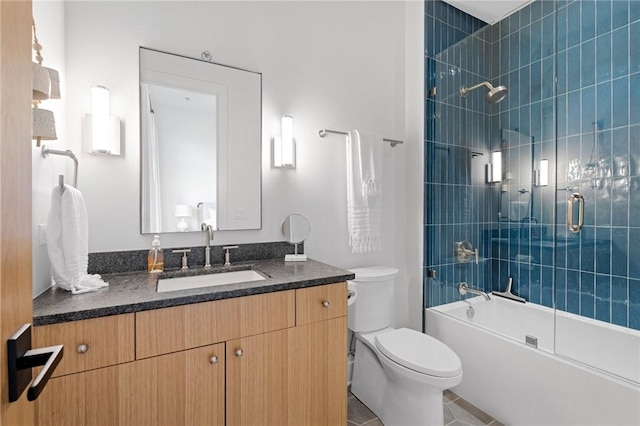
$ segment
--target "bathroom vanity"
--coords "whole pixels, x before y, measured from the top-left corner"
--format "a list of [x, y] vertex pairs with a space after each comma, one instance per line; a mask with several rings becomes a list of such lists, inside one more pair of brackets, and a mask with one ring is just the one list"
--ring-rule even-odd
[[354, 276], [349, 272], [311, 260], [303, 264], [289, 265], [280, 259], [253, 262], [253, 268], [267, 277], [262, 281], [163, 293], [155, 292], [156, 277], [145, 273], [103, 275], [111, 286], [98, 292], [73, 296], [58, 289], [52, 289], [34, 300], [34, 345], [64, 344], [64, 357], [47, 386], [36, 402], [38, 425], [151, 424], [303, 425], [307, 424], [346, 425], [346, 400], [347, 280]]

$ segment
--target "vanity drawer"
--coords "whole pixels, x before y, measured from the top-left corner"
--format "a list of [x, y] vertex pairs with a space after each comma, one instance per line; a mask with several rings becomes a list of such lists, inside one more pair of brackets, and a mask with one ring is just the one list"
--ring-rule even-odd
[[296, 325], [300, 325], [339, 317], [347, 315], [347, 282], [312, 287], [296, 290]]
[[180, 306], [140, 312], [136, 313], [136, 359], [140, 359], [211, 344], [233, 339], [291, 327], [295, 326], [295, 294], [293, 290], [269, 293]]
[[125, 314], [33, 327], [33, 347], [37, 348], [61, 344], [64, 345], [64, 355], [59, 365], [54, 371], [52, 376], [55, 377], [122, 363], [134, 360], [134, 314]]

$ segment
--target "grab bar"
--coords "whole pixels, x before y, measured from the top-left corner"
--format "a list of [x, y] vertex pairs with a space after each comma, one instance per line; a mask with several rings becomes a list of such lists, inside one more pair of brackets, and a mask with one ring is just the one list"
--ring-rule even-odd
[[[567, 203], [567, 225], [570, 231], [574, 233], [579, 233], [582, 228], [584, 224], [584, 197], [579, 193], [574, 193], [569, 196]], [[578, 223], [577, 225], [573, 223], [573, 206], [576, 200], [579, 202], [578, 211]]]

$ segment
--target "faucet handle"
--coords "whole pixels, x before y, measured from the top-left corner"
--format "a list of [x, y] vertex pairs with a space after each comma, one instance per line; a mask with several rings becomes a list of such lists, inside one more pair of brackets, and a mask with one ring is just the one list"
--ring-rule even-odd
[[231, 266], [230, 257], [230, 250], [239, 248], [238, 244], [234, 246], [223, 246], [222, 249], [225, 250], [225, 261], [224, 266]]
[[191, 252], [191, 249], [182, 249], [180, 250], [173, 250], [172, 253], [183, 253], [182, 260], [182, 264], [181, 269], [184, 270], [188, 269], [187, 258], [187, 253]]

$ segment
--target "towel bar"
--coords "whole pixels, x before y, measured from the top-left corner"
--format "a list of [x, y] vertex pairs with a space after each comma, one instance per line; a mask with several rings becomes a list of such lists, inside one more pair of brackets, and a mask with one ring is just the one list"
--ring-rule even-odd
[[[348, 132], [334, 130], [326, 129], [320, 129], [318, 133], [320, 137], [324, 138], [327, 134], [327, 133], [331, 133], [344, 135], [348, 135]], [[383, 141], [391, 143], [391, 146], [394, 147], [399, 144], [403, 144], [403, 141], [395, 140], [391, 139], [383, 138]]]
[[[45, 158], [50, 154], [66, 156], [72, 159], [74, 163], [74, 182], [73, 186], [77, 188], [78, 160], [74, 153], [70, 150], [65, 150], [65, 151], [50, 149], [43, 145], [41, 149], [42, 156]], [[59, 177], [59, 183], [62, 188], [64, 188], [64, 178], [61, 174]]]

